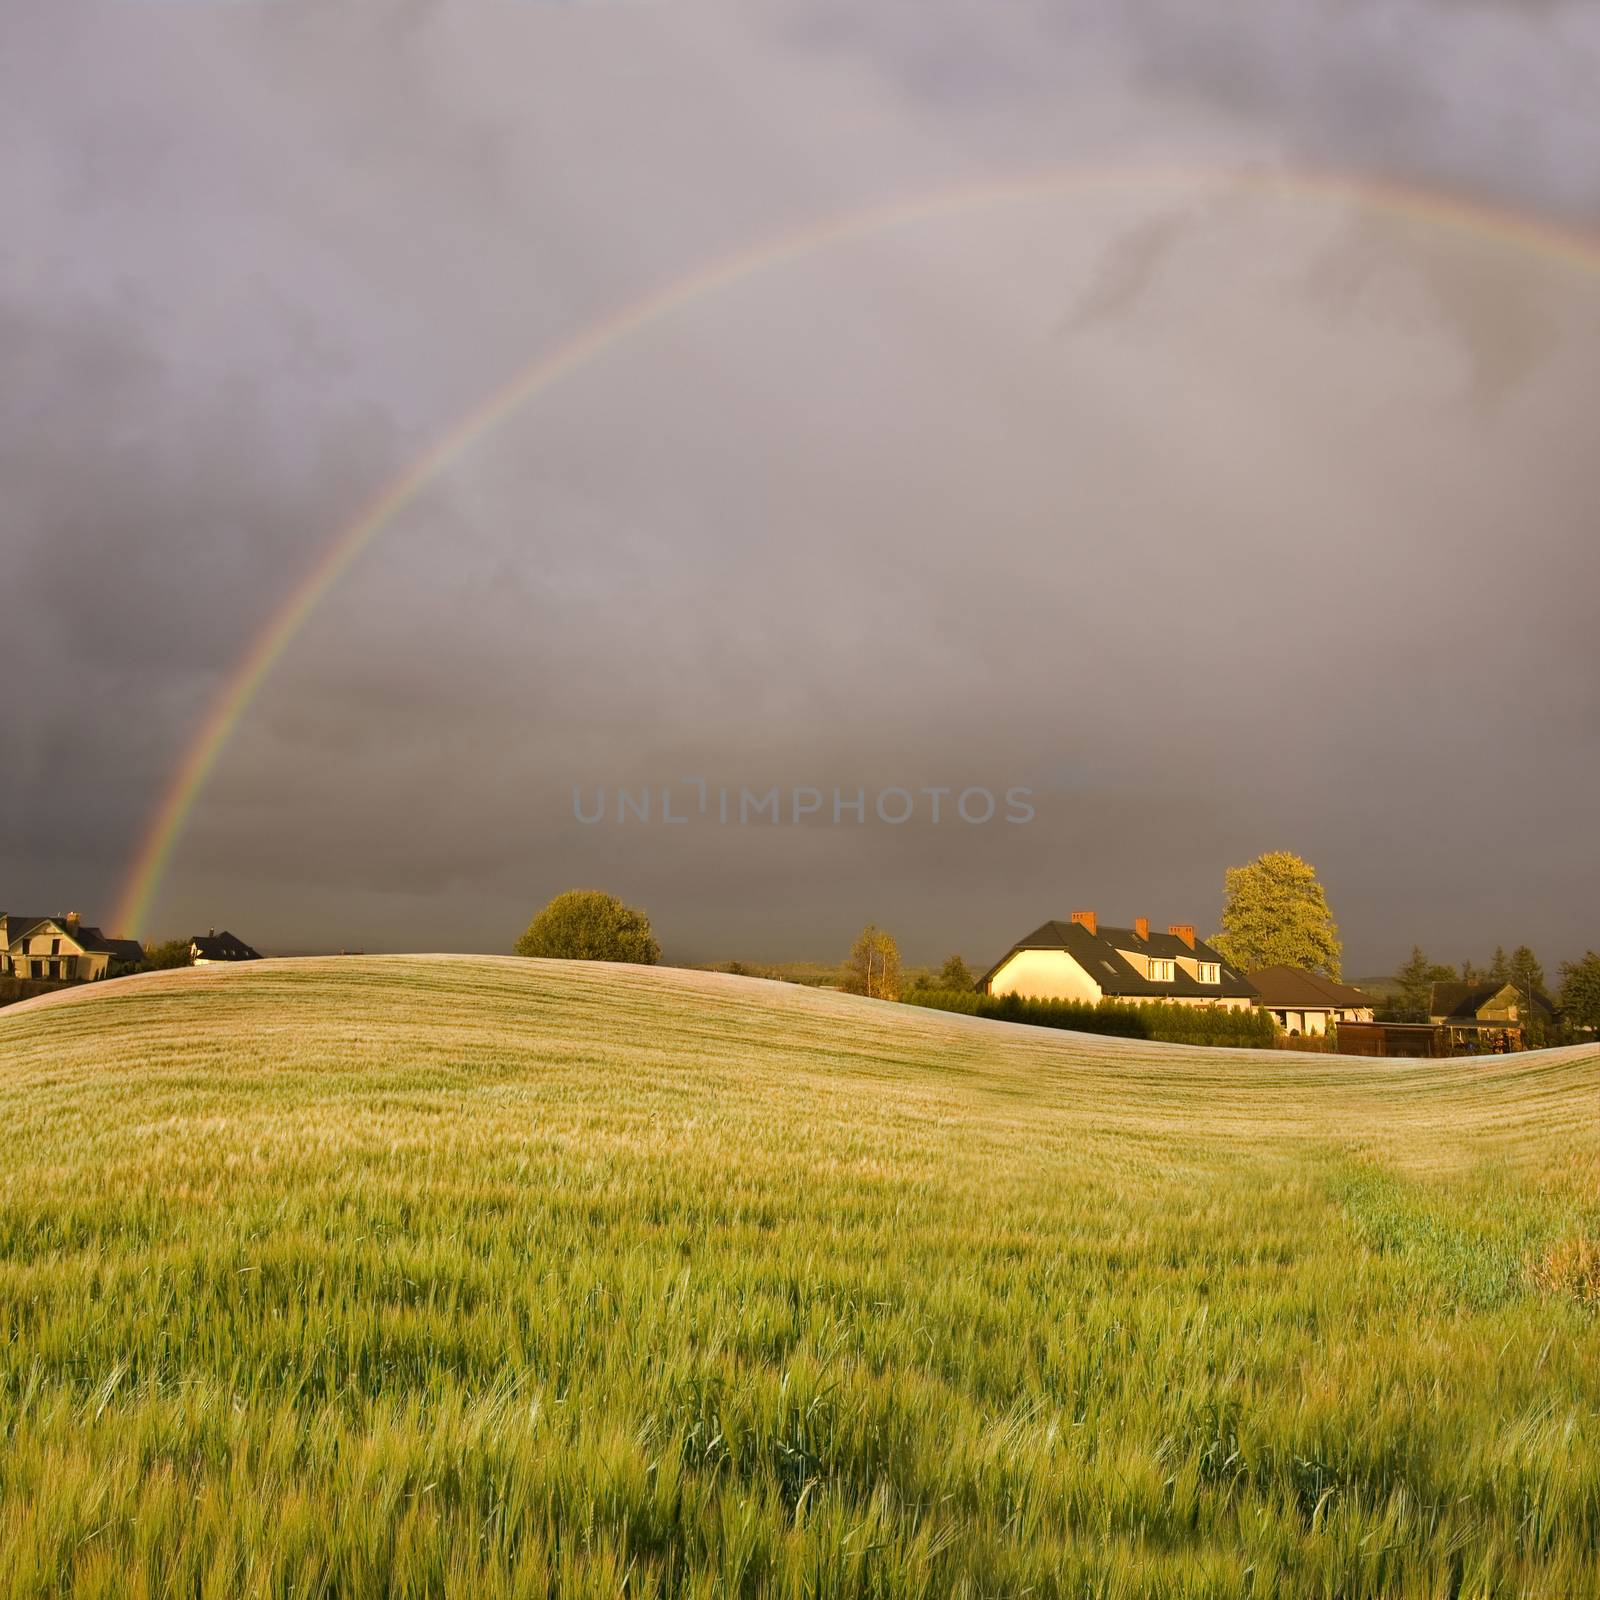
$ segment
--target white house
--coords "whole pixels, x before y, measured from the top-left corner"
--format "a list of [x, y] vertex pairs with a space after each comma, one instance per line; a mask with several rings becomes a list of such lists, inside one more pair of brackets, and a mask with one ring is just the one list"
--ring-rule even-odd
[[207, 935], [192, 937], [190, 944], [190, 964], [196, 966], [263, 959], [259, 953], [226, 930], [220, 933], [213, 929]]
[[1068, 922], [1049, 921], [1018, 943], [978, 981], [980, 991], [997, 995], [1013, 993], [1025, 998], [1096, 1002], [1105, 999], [1135, 1003], [1161, 1002], [1242, 1010], [1255, 1004], [1255, 991], [1241, 973], [1229, 966], [1217, 951], [1196, 938], [1193, 925], [1171, 925], [1165, 934], [1152, 932], [1147, 918], [1137, 918], [1131, 927], [1101, 927], [1094, 911], [1075, 911]]

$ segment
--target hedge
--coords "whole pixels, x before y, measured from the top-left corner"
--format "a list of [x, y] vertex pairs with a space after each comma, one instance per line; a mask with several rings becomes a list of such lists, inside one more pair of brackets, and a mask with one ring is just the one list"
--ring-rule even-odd
[[23, 1000], [77, 986], [85, 980], [57, 980], [22, 978], [8, 976], [0, 978], [0, 1008]]
[[1014, 994], [995, 996], [972, 991], [913, 989], [902, 995], [905, 1003], [997, 1020], [1092, 1033], [1176, 1043], [1270, 1049], [1276, 1042], [1276, 1026], [1269, 1012], [1253, 1007], [1243, 1010], [1158, 1003], [1141, 1005], [1026, 999]]

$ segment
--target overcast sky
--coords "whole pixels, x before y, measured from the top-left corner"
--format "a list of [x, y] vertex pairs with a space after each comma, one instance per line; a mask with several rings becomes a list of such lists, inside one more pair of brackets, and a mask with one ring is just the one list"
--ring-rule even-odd
[[[1580, 0], [1254, 0], [1221, 9], [1178, 0], [635, 0], [557, 5], [524, 0], [6, 0], [0, 27], [0, 780], [0, 906], [106, 918], [163, 786], [249, 641], [358, 508], [482, 398], [577, 328], [733, 252], [840, 214], [1049, 169], [1193, 169], [1203, 176], [981, 202], [849, 237], [746, 278], [625, 341], [489, 433], [379, 539], [315, 613], [238, 727], [181, 841], [146, 936], [225, 926], [267, 949], [505, 949], [545, 897], [577, 884], [607, 887], [648, 908], [671, 959], [836, 959], [868, 917], [892, 929], [911, 958], [991, 960], [1040, 921], [1079, 908], [1217, 927], [1223, 870], [1267, 849], [1294, 848], [1320, 869], [1357, 974], [1386, 970], [1417, 941], [1452, 962], [1526, 939], [1550, 964], [1600, 944], [1600, 513], [1600, 270], [1502, 232], [1450, 229], [1318, 191], [1221, 176], [1330, 170], [1428, 188], [1600, 237], [1600, 11]], [[1033, 790], [1031, 822], [933, 820], [923, 788]], [[784, 790], [785, 822], [737, 824], [739, 788]], [[652, 823], [615, 822], [617, 788], [655, 790]], [[906, 788], [918, 809], [898, 827], [874, 815], [874, 796]], [[790, 822], [794, 788], [822, 791], [822, 810]], [[869, 804], [833, 823], [833, 789]], [[659, 823], [662, 785], [688, 823]]]

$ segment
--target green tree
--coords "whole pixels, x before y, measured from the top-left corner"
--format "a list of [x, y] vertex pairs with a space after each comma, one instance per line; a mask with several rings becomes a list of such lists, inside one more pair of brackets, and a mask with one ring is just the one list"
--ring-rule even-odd
[[951, 955], [943, 964], [935, 979], [934, 986], [941, 990], [953, 991], [957, 990], [970, 991], [975, 987], [975, 979], [961, 955]]
[[1560, 969], [1562, 980], [1559, 1003], [1567, 1023], [1574, 1027], [1591, 1031], [1600, 1031], [1600, 955], [1591, 950], [1580, 961], [1563, 963]]
[[574, 890], [556, 896], [535, 917], [515, 946], [515, 953], [523, 957], [657, 964], [661, 950], [645, 912], [628, 906], [610, 894], [592, 890]]
[[1454, 968], [1431, 962], [1419, 945], [1414, 945], [1410, 958], [1394, 975], [1400, 990], [1396, 1000], [1388, 1009], [1388, 1020], [1422, 1022], [1429, 1021], [1432, 986], [1436, 983], [1457, 981], [1457, 974]]
[[1530, 995], [1542, 994], [1545, 990], [1545, 975], [1541, 964], [1531, 949], [1525, 945], [1519, 945], [1509, 958], [1507, 979], [1525, 999]]
[[1537, 1004], [1538, 997], [1546, 997], [1544, 971], [1533, 951], [1525, 945], [1519, 945], [1512, 953], [1508, 965], [1508, 980], [1519, 996], [1524, 1042], [1529, 1048], [1540, 1048], [1549, 1042], [1549, 1031], [1545, 1014]]
[[1504, 984], [1510, 980], [1510, 970], [1509, 961], [1503, 946], [1497, 946], [1491, 963], [1485, 975], [1486, 980]]
[[893, 1000], [899, 998], [901, 987], [901, 964], [897, 944], [888, 933], [870, 923], [857, 938], [845, 966], [844, 983], [848, 991], [870, 997]]
[[191, 945], [189, 939], [172, 939], [159, 942], [148, 942], [143, 946], [144, 958], [143, 966], [148, 970], [166, 970], [189, 966]]
[[1312, 866], [1291, 852], [1266, 853], [1248, 865], [1227, 870], [1225, 881], [1226, 901], [1222, 919], [1223, 931], [1211, 941], [1229, 963], [1245, 971], [1278, 964], [1323, 973], [1338, 980], [1341, 974], [1342, 945], [1323, 889]]

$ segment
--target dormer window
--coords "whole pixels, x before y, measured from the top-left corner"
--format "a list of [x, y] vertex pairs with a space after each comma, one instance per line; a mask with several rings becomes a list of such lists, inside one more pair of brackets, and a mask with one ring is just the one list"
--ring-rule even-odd
[[1219, 963], [1199, 962], [1196, 969], [1196, 977], [1198, 982], [1210, 984], [1216, 984], [1221, 982], [1220, 967]]
[[1154, 982], [1174, 982], [1175, 970], [1175, 962], [1170, 959], [1161, 959], [1151, 957], [1148, 962], [1148, 978]]

